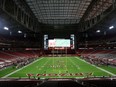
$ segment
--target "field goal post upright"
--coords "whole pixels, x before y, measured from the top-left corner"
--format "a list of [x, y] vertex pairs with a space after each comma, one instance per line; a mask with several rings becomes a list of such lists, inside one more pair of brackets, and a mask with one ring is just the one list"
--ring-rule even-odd
[[54, 58], [54, 45], [52, 48], [52, 53]]
[[57, 57], [58, 55], [58, 47], [56, 50], [57, 55], [56, 53]]
[[65, 54], [66, 52], [66, 58], [67, 56], [67, 47], [64, 48], [66, 48], [65, 52], [66, 50]]
[[[54, 47], [55, 49], [54, 45], [52, 48], [52, 52], [53, 56], [52, 54], [53, 60], [53, 68], [54, 66], [54, 57], [55, 59], [54, 54]], [[54, 68], [53, 69], [54, 71]]]
[[65, 52], [66, 56], [65, 55], [66, 59], [66, 73], [67, 71], [67, 47], [64, 48]]

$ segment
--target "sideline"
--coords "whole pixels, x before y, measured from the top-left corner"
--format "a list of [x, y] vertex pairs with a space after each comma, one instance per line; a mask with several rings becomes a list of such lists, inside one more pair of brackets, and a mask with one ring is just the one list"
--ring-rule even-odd
[[44, 59], [42, 58], [44, 57], [40, 58], [27, 65], [21, 68], [10, 73], [0, 78], [5, 78], [21, 70], [31, 65], [36, 62], [42, 60], [40, 59]]
[[115, 74], [110, 72], [106, 70], [96, 66], [89, 63], [84, 60], [81, 59], [77, 57], [74, 57], [92, 66], [97, 68], [98, 69], [107, 73], [113, 76], [116, 76]]

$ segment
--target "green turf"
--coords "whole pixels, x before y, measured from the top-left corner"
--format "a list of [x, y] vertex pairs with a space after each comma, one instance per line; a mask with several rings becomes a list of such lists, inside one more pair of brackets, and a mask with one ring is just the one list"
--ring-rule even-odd
[[[75, 57], [43, 57], [45, 58], [36, 59], [38, 60], [34, 61], [35, 62], [31, 64], [26, 66], [27, 67], [20, 68], [20, 70], [16, 71], [16, 72], [9, 75], [9, 77], [16, 78], [20, 77], [25, 78], [27, 78], [27, 75], [25, 74], [34, 74], [35, 77], [37, 77], [36, 74], [57, 74], [57, 76], [53, 75], [55, 76], [40, 76], [40, 78], [74, 78], [85, 77], [87, 76], [87, 72], [88, 74], [93, 73], [91, 76], [110, 76], [108, 75], [112, 76], [112, 75], [99, 69], [94, 66], [93, 66], [90, 64], [79, 58]], [[114, 73], [112, 74], [116, 74], [116, 69], [115, 71], [112, 67], [112, 69], [108, 67], [109, 68], [105, 67], [100, 67], [108, 71]], [[69, 74], [73, 74], [72, 76]], [[3, 75], [1, 74], [2, 75], [0, 76], [5, 76]], [[82, 75], [80, 74], [81, 72], [82, 74]], [[74, 75], [77, 74], [79, 75]], [[62, 73], [62, 77], [61, 75]], [[1, 71], [0, 72], [1, 73]]]
[[17, 69], [12, 66], [11, 66], [7, 68], [5, 68], [5, 69], [0, 71], [0, 77], [2, 77], [16, 70]]
[[102, 68], [106, 70], [115, 74], [116, 74], [116, 67], [112, 66], [100, 66], [100, 68]]

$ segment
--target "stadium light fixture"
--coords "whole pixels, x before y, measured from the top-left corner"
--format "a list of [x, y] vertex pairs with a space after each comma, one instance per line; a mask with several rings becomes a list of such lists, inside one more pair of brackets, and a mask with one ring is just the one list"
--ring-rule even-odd
[[18, 33], [22, 33], [23, 32], [19, 30]]
[[27, 34], [26, 36], [26, 32], [24, 35], [24, 38], [26, 38]]
[[110, 26], [109, 29], [113, 29], [114, 27], [115, 26]]
[[98, 33], [101, 31], [99, 30], [95, 31]]
[[8, 27], [4, 27], [4, 30], [9, 30], [9, 28]]

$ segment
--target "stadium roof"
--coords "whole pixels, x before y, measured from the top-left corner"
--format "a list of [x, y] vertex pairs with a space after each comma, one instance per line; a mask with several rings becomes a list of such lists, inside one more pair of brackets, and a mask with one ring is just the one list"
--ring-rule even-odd
[[80, 20], [84, 14], [89, 5], [90, 5], [91, 1], [92, 0], [26, 0], [27, 3], [35, 15], [39, 22], [47, 24], [74, 24], [79, 23]]
[[[6, 26], [9, 27], [9, 29], [16, 30], [18, 31], [19, 29], [23, 32], [24, 29], [24, 32], [30, 32], [30, 30], [36, 33], [41, 33], [45, 34], [48, 33], [52, 34], [56, 33], [60, 35], [61, 33], [62, 32], [66, 34], [72, 33], [76, 34], [75, 33], [87, 31], [89, 29], [90, 29], [106, 16], [109, 13], [115, 8], [115, 1], [113, 0], [7, 0], [1, 0], [0, 2], [1, 9], [2, 7], [1, 12], [4, 13], [0, 17], [5, 19], [1, 21], [7, 20], [5, 21], [9, 22], [8, 25], [9, 26], [5, 25], [2, 27]], [[4, 3], [5, 1], [5, 5]], [[17, 13], [18, 11], [18, 15]], [[14, 29], [15, 28], [17, 29]]]

